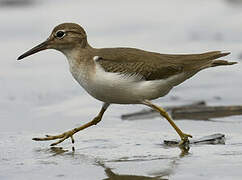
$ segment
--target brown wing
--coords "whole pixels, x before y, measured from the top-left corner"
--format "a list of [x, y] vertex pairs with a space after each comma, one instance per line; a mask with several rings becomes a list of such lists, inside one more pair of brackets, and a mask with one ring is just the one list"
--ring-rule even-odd
[[230, 53], [221, 53], [220, 51], [216, 51], [200, 54], [176, 55], [162, 54], [151, 52], [149, 52], [137, 49], [127, 48], [107, 48], [105, 49], [98, 49], [95, 55], [100, 57], [99, 58], [98, 62], [106, 72], [110, 72], [126, 74], [135, 75], [140, 75], [146, 80], [153, 80], [164, 79], [169, 77], [180, 73], [186, 71], [200, 70], [207, 67], [210, 67], [213, 60], [218, 58], [224, 56], [228, 55]]

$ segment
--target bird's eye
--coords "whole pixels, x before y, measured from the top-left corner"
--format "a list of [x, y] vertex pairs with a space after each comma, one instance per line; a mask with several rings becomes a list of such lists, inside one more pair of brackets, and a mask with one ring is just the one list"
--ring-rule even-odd
[[64, 37], [65, 36], [65, 32], [62, 30], [60, 30], [56, 32], [56, 37], [60, 38], [60, 39]]

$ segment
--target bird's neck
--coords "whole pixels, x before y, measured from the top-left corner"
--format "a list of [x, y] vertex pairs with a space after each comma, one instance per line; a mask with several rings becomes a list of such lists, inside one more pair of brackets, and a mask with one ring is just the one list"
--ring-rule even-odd
[[91, 56], [93, 54], [94, 48], [93, 48], [89, 45], [84, 48], [83, 48], [80, 46], [76, 46], [73, 48], [67, 50], [62, 51], [65, 56], [67, 57], [71, 73], [72, 73], [74, 77], [78, 75], [79, 75], [80, 71], [85, 72], [83, 71], [87, 71], [90, 67], [91, 69], [92, 62], [90, 62]]
[[81, 44], [74, 46], [72, 48], [61, 50], [62, 53], [66, 56], [68, 60], [76, 61], [85, 60], [88, 55], [91, 51], [93, 51], [94, 47], [93, 49], [87, 42], [85, 46], [86, 47], [81, 46]]

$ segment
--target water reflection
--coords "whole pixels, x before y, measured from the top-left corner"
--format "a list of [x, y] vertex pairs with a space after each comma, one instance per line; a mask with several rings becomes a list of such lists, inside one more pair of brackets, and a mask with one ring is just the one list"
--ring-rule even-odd
[[67, 150], [66, 150], [61, 147], [51, 147], [50, 150], [53, 154], [53, 156], [59, 155], [64, 153], [69, 151]]
[[[171, 160], [169, 164], [165, 168], [155, 172], [149, 173], [148, 173], [149, 175], [148, 176], [144, 176], [131, 174], [123, 174], [115, 173], [112, 169], [102, 162], [98, 161], [97, 164], [99, 166], [103, 167], [106, 175], [107, 175], [107, 178], [103, 179], [106, 180], [147, 180], [167, 180], [170, 175], [174, 173], [175, 169], [177, 168], [178, 162], [179, 161], [187, 155], [189, 154], [189, 151], [190, 147], [188, 146], [181, 146], [183, 147], [179, 147], [181, 151], [181, 152], [178, 157], [168, 157], [166, 158]], [[116, 160], [116, 162], [121, 162], [120, 160]], [[152, 162], [155, 159], [151, 159]], [[159, 160], [159, 158], [156, 159]], [[132, 163], [132, 161], [129, 162]], [[163, 157], [162, 159], [164, 159]], [[155, 166], [154, 168], [156, 168]], [[145, 172], [145, 169], [144, 170]]]
[[[154, 153], [152, 156], [144, 152], [144, 156], [141, 156], [135, 153], [130, 154], [125, 151], [122, 155], [122, 153], [118, 156], [107, 153], [106, 154], [107, 146], [103, 149], [98, 145], [95, 153], [89, 149], [93, 146], [87, 146], [88, 150], [78, 149], [73, 152], [70, 146], [67, 150], [66, 147], [54, 147], [41, 149], [37, 151], [38, 163], [42, 165], [49, 166], [55, 165], [62, 166], [66, 168], [66, 162], [71, 162], [71, 168], [76, 168], [90, 175], [96, 176], [95, 172], [90, 170], [90, 165], [92, 169], [96, 166], [100, 173], [100, 167], [102, 168], [101, 171], [104, 171], [105, 176], [101, 175], [104, 180], [119, 180], [123, 179], [128, 180], [155, 179], [153, 180], [164, 179], [168, 179], [172, 176], [177, 173], [178, 167], [184, 165], [184, 158], [193, 158], [191, 153], [189, 151], [193, 148], [198, 145], [210, 144], [224, 144], [224, 134], [212, 134], [214, 135], [207, 136], [197, 139], [195, 139], [185, 146], [178, 146], [177, 142], [169, 146], [165, 144], [154, 147], [159, 149], [160, 153]], [[128, 156], [124, 159], [124, 155]], [[121, 173], [124, 169], [125, 173]], [[123, 148], [121, 147], [117, 147], [118, 149]], [[179, 148], [180, 152], [176, 150]], [[168, 153], [170, 152], [176, 152], [174, 153]], [[66, 176], [68, 174], [63, 174]]]
[[[98, 162], [97, 164], [102, 167], [104, 168], [105, 174], [108, 176], [104, 180], [144, 180], [167, 180], [169, 176], [173, 174], [177, 168], [178, 164], [178, 160], [179, 161], [184, 157], [189, 154], [189, 149], [190, 148], [186, 149], [181, 148], [181, 152], [179, 156], [175, 158], [167, 157], [167, 158], [171, 160], [169, 164], [163, 169], [156, 171], [157, 172], [148, 173], [148, 176], [144, 176], [131, 174], [122, 174], [116, 173], [109, 167], [103, 163], [102, 162]], [[156, 168], [155, 166], [154, 168]], [[145, 169], [144, 170], [145, 172]]]
[[[180, 160], [185, 157], [189, 154], [189, 147], [184, 148], [180, 147], [181, 152], [174, 156], [166, 155], [168, 156], [153, 157], [153, 156], [148, 159], [144, 156], [143, 158], [135, 159], [133, 157], [129, 157], [125, 162], [123, 159], [115, 159], [111, 160], [94, 157], [91, 155], [83, 154], [79, 154], [78, 151], [73, 152], [70, 148], [68, 151], [65, 147], [52, 147], [50, 148], [44, 148], [33, 151], [37, 154], [39, 164], [48, 166], [49, 165], [60, 165], [65, 162], [63, 160], [71, 160], [74, 166], [79, 165], [83, 168], [87, 162], [95, 166], [104, 168], [103, 169], [106, 177], [102, 180], [167, 180], [176, 170]], [[137, 171], [131, 174], [125, 173], [123, 174], [115, 172], [116, 171], [113, 166], [117, 167], [117, 170], [122, 167], [125, 163], [127, 163]], [[140, 162], [146, 162], [152, 166], [152, 169], [159, 169], [150, 172], [144, 167], [139, 172], [140, 166]], [[158, 165], [154, 166], [158, 163], [161, 163], [163, 167], [161, 167]], [[178, 147], [174, 147], [168, 147], [172, 149]], [[138, 175], [139, 174], [145, 174], [147, 175]], [[86, 173], [92, 173], [90, 171]], [[59, 161], [60, 157], [62, 160]], [[65, 176], [67, 174], [62, 174]]]
[[181, 146], [178, 148], [182, 151], [181, 152], [179, 156], [180, 158], [184, 157], [189, 154], [190, 146], [188, 145], [184, 145], [186, 146]]
[[137, 175], [121, 174], [115, 173], [113, 170], [102, 163], [100, 162], [98, 162], [98, 165], [104, 168], [105, 173], [107, 176], [108, 177], [102, 180], [167, 180], [167, 178], [162, 178], [165, 176], [170, 175], [166, 173], [163, 174], [163, 173], [153, 176], [155, 177], [149, 176], [141, 176]]

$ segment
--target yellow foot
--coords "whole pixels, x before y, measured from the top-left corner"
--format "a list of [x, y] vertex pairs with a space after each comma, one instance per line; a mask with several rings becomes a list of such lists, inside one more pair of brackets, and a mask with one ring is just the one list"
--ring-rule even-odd
[[183, 133], [181, 136], [181, 141], [179, 142], [179, 146], [187, 146], [189, 143], [189, 139], [187, 138], [192, 138], [192, 135], [187, 134]]
[[47, 141], [51, 140], [60, 139], [60, 140], [56, 142], [51, 144], [50, 146], [54, 146], [62, 142], [68, 138], [71, 138], [73, 144], [74, 142], [73, 134], [75, 133], [75, 132], [71, 130], [72, 131], [68, 131], [63, 133], [59, 135], [52, 136], [50, 135], [46, 135], [46, 137], [42, 138], [34, 138], [31, 140], [40, 141]]

